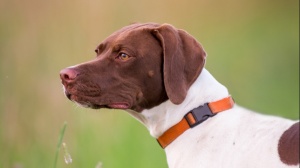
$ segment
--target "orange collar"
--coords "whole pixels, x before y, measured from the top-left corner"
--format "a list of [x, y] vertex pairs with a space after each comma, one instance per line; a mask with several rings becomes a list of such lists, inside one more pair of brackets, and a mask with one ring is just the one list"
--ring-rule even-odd
[[171, 143], [178, 137], [188, 129], [196, 126], [204, 121], [210, 117], [214, 116], [218, 113], [232, 108], [234, 104], [234, 99], [230, 96], [223, 99], [214, 102], [203, 104], [205, 105], [196, 108], [191, 111], [185, 115], [183, 119], [178, 123], [170, 128], [160, 136], [157, 140], [163, 149], [164, 148], [168, 146]]

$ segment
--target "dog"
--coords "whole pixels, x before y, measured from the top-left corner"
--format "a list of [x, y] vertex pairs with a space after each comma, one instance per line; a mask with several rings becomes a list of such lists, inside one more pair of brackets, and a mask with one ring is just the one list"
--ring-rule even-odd
[[184, 30], [178, 29], [168, 24], [145, 23], [145, 24], [136, 23], [125, 27], [117, 31], [104, 40], [95, 50], [97, 57], [90, 61], [61, 70], [60, 75], [66, 97], [84, 107], [96, 109], [102, 108], [117, 109], [123, 109], [145, 125], [153, 136], [165, 150], [168, 164], [170, 168], [261, 168], [285, 168], [299, 167], [299, 121], [293, 121], [273, 116], [268, 116], [256, 113], [235, 104], [227, 89], [214, 78], [204, 67], [206, 59], [206, 53], [200, 43]]

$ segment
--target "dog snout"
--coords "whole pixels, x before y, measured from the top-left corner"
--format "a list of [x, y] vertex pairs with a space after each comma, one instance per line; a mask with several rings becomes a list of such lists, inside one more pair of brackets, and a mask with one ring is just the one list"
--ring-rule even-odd
[[60, 77], [62, 81], [63, 84], [72, 82], [73, 81], [74, 81], [79, 74], [79, 72], [72, 68], [66, 68], [60, 71]]

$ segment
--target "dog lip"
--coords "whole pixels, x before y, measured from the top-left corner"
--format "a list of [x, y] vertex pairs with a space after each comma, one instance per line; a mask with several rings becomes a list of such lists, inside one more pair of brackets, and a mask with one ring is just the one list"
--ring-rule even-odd
[[105, 108], [120, 109], [128, 109], [130, 108], [130, 104], [125, 102], [118, 102], [107, 104], [88, 103], [84, 103], [76, 101], [76, 97], [74, 100], [74, 95], [66, 90], [65, 91], [65, 95], [69, 100], [74, 101], [81, 105], [89, 107], [93, 109]]
[[112, 103], [107, 105], [108, 107], [116, 109], [127, 109], [131, 106], [127, 103], [125, 102], [115, 102], [117, 103]]
[[71, 98], [72, 94], [67, 91], [65, 87], [62, 89], [64, 89], [64, 93], [66, 97], [70, 100], [73, 100]]

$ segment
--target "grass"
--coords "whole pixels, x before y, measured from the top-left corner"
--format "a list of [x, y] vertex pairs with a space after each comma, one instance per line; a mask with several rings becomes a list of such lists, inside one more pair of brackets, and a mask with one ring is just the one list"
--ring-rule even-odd
[[[59, 136], [57, 145], [56, 149], [54, 162], [53, 167], [54, 168], [58, 167], [57, 166], [57, 162], [59, 154], [59, 152], [63, 143], [63, 139], [67, 125], [67, 122], [64, 122], [63, 127], [61, 129]], [[68, 152], [65, 151], [65, 155], [63, 156], [68, 155]], [[66, 161], [67, 164], [70, 162]], [[66, 148], [65, 144], [64, 147], [65, 148]]]

